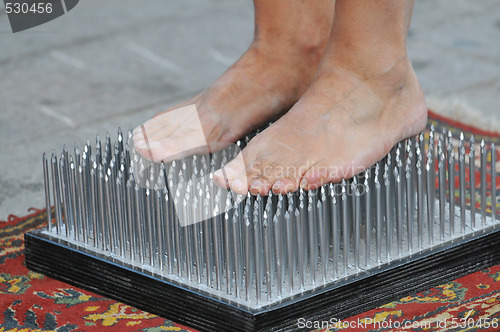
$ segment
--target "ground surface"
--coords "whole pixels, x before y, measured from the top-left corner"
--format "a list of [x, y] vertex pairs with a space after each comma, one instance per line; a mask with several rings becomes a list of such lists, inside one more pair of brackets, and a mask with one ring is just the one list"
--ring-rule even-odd
[[[172, 104], [193, 95], [209, 84], [246, 49], [253, 35], [253, 15], [251, 1], [239, 0], [149, 0], [140, 2], [129, 0], [83, 0], [70, 12], [55, 20], [36, 28], [15, 34], [11, 32], [4, 8], [0, 6], [0, 220], [5, 220], [9, 214], [24, 215], [29, 207], [43, 208], [44, 204], [41, 156], [44, 151], [61, 150], [63, 143], [72, 146], [109, 130], [114, 136], [117, 127], [131, 128]], [[432, 103], [453, 101], [477, 110], [489, 125], [500, 118], [499, 96], [500, 92], [500, 0], [484, 0], [477, 2], [462, 0], [418, 0], [416, 5], [409, 41], [410, 56], [425, 92]]]

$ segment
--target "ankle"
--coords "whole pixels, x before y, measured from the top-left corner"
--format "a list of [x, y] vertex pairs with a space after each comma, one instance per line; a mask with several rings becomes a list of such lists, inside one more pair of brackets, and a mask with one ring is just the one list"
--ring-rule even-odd
[[324, 54], [329, 37], [329, 27], [320, 28], [316, 27], [307, 29], [288, 29], [292, 31], [268, 31], [256, 33], [251, 47], [256, 48], [258, 52], [271, 58], [280, 59], [285, 62], [290, 61], [296, 63], [302, 63], [309, 66], [317, 66]]
[[365, 83], [369, 85], [377, 91], [383, 92], [386, 96], [392, 96], [400, 91], [411, 81], [415, 79], [415, 74], [408, 58], [406, 52], [387, 52], [381, 56], [370, 53], [366, 56], [362, 53], [360, 57], [352, 56], [344, 58], [340, 52], [325, 60], [321, 63], [320, 72], [333, 72], [351, 76], [352, 80]]

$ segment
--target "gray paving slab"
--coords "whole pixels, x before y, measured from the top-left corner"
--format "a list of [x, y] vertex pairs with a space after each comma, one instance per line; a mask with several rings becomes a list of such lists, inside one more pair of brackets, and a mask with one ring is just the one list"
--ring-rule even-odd
[[54, 151], [59, 154], [65, 144], [71, 150], [76, 142], [81, 148], [89, 138], [94, 144], [97, 133], [103, 138], [108, 131], [112, 138], [116, 138], [117, 128], [121, 127], [125, 131], [134, 127], [142, 121], [163, 110], [165, 105], [169, 106], [183, 100], [185, 96], [156, 105], [150, 105], [145, 109], [123, 117], [116, 117], [98, 122], [84, 124], [76, 129], [64, 129], [38, 138], [27, 143], [0, 149], [0, 220], [5, 220], [9, 214], [24, 215], [29, 207], [44, 208], [43, 178], [41, 164], [43, 152], [50, 154]]
[[[132, 0], [88, 0], [80, 2], [73, 10], [53, 21], [17, 34], [12, 34], [10, 30], [5, 12], [1, 10], [0, 21], [0, 33], [2, 33], [2, 44], [7, 46], [0, 55], [0, 64], [13, 57], [33, 57], [47, 52], [58, 46], [83, 45], [97, 39], [108, 38], [124, 35], [147, 26], [156, 26], [160, 24], [168, 23], [170, 19], [188, 18], [192, 17], [203, 11], [208, 7], [216, 5], [213, 1], [194, 0], [176, 1], [149, 0], [139, 2]], [[230, 2], [222, 0], [221, 4], [227, 4]]]
[[420, 80], [422, 86], [426, 94], [436, 94], [461, 90], [469, 86], [473, 86], [481, 82], [496, 79], [500, 76], [500, 62], [487, 61], [480, 55], [476, 54], [472, 54], [450, 46], [435, 43], [425, 40], [415, 38], [408, 41], [409, 54], [416, 72]]
[[484, 57], [483, 61], [499, 62], [500, 48], [500, 41], [498, 37], [500, 34], [500, 10], [494, 10], [470, 18], [466, 20], [458, 21], [445, 25], [439, 29], [439, 33], [429, 33], [427, 37], [429, 41], [454, 48], [462, 52]]
[[446, 26], [457, 24], [462, 24], [465, 22], [470, 21], [483, 14], [491, 12], [498, 11], [499, 5], [498, 0], [481, 0], [477, 1], [463, 0], [417, 0], [415, 2], [411, 31], [418, 35], [428, 35], [429, 31], [440, 35], [440, 29]]

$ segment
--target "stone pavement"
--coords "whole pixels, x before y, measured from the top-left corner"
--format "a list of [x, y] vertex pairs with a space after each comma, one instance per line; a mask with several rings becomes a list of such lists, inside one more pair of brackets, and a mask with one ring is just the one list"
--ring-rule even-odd
[[[253, 32], [253, 9], [250, 0], [153, 0], [137, 1], [127, 0], [82, 0], [72, 11], [49, 23], [15, 34], [11, 32], [3, 6], [0, 11], [0, 219], [5, 220], [9, 214], [25, 215], [29, 207], [43, 208], [44, 202], [41, 156], [43, 152], [60, 151], [64, 143], [71, 147], [76, 142], [82, 143], [100, 133], [103, 137], [108, 130], [114, 136], [118, 127], [133, 128], [145, 119], [175, 103], [195, 94], [208, 85], [242, 54], [251, 41]], [[431, 105], [452, 104], [475, 110], [475, 116], [500, 130], [500, 0], [467, 1], [463, 0], [417, 0], [409, 40], [410, 56]]]

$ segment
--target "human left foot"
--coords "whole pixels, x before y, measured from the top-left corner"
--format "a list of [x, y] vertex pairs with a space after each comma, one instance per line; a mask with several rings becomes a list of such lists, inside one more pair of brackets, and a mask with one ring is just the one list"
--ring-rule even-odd
[[325, 183], [338, 182], [343, 178], [348, 179], [361, 172], [384, 157], [397, 142], [417, 134], [425, 128], [427, 117], [427, 109], [423, 93], [416, 76], [407, 57], [405, 56], [376, 71], [365, 70], [361, 72], [354, 70], [352, 66], [342, 66], [340, 61], [335, 61], [335, 65], [327, 60], [322, 65], [314, 82], [293, 108], [279, 120], [252, 140], [236, 159], [214, 174], [214, 181], [221, 186], [228, 187], [241, 194], [245, 194], [249, 191], [253, 194], [267, 195], [271, 189], [274, 193], [284, 193], [297, 190], [299, 186], [306, 190], [314, 189]]

